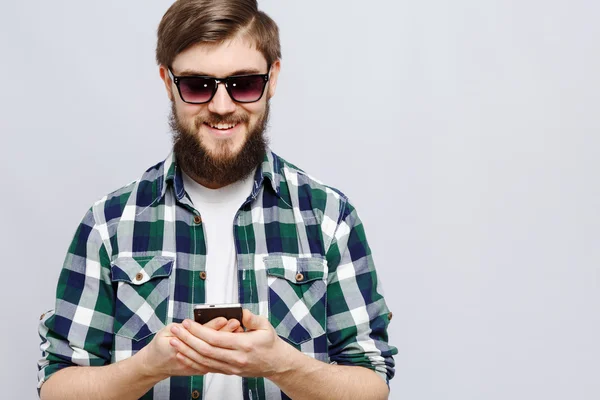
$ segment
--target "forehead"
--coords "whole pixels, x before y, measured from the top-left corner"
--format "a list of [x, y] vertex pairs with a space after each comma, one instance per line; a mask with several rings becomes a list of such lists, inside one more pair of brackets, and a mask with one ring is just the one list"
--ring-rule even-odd
[[219, 77], [226, 76], [233, 74], [237, 71], [254, 70], [258, 73], [266, 73], [267, 63], [263, 55], [256, 47], [252, 41], [248, 39], [238, 37], [219, 44], [200, 43], [192, 46], [177, 55], [173, 62], [172, 67], [175, 73], [181, 73], [182, 71], [193, 72], [204, 75], [219, 76]]

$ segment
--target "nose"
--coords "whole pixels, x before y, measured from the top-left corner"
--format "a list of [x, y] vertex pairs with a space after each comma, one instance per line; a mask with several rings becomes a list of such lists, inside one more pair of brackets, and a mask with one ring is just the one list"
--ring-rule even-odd
[[223, 115], [232, 113], [236, 110], [236, 105], [229, 95], [227, 91], [224, 83], [219, 83], [217, 90], [212, 100], [209, 102], [208, 107], [209, 111], [219, 114]]

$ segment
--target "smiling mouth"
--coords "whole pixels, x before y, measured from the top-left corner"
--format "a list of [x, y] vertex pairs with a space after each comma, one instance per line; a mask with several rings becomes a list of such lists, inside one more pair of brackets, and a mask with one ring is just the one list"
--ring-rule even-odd
[[214, 129], [221, 130], [227, 130], [235, 128], [238, 124], [239, 123], [224, 123], [214, 124], [206, 123], [204, 124]]

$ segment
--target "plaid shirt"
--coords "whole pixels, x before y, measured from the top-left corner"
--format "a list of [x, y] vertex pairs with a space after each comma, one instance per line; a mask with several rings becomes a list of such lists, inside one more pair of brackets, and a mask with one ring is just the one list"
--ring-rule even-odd
[[[257, 170], [252, 193], [240, 208], [233, 223], [233, 233], [236, 245], [240, 304], [254, 313], [267, 317], [279, 335], [305, 354], [327, 363], [361, 366], [372, 369], [388, 382], [394, 375], [394, 356], [398, 349], [388, 345], [387, 328], [391, 316], [382, 296], [363, 226], [355, 210], [342, 193], [320, 183], [269, 150], [262, 164]], [[155, 333], [167, 324], [193, 317], [193, 305], [205, 303], [206, 247], [201, 216], [185, 192], [181, 172], [172, 153], [166, 160], [147, 170], [140, 179], [96, 202], [84, 217], [75, 234], [59, 278], [55, 310], [45, 313], [40, 324], [42, 358], [39, 362], [38, 387], [55, 372], [69, 366], [101, 366], [128, 358], [148, 344]], [[184, 399], [203, 392], [203, 376], [169, 378], [158, 383], [141, 399]], [[267, 378], [243, 378], [243, 399], [288, 399], [286, 395]]]

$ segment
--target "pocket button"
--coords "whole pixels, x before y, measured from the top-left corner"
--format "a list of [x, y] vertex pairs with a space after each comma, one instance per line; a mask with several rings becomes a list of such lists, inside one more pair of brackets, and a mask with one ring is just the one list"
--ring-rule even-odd
[[296, 278], [297, 283], [298, 282], [300, 282], [304, 280], [304, 275], [302, 273], [298, 273], [295, 278]]

